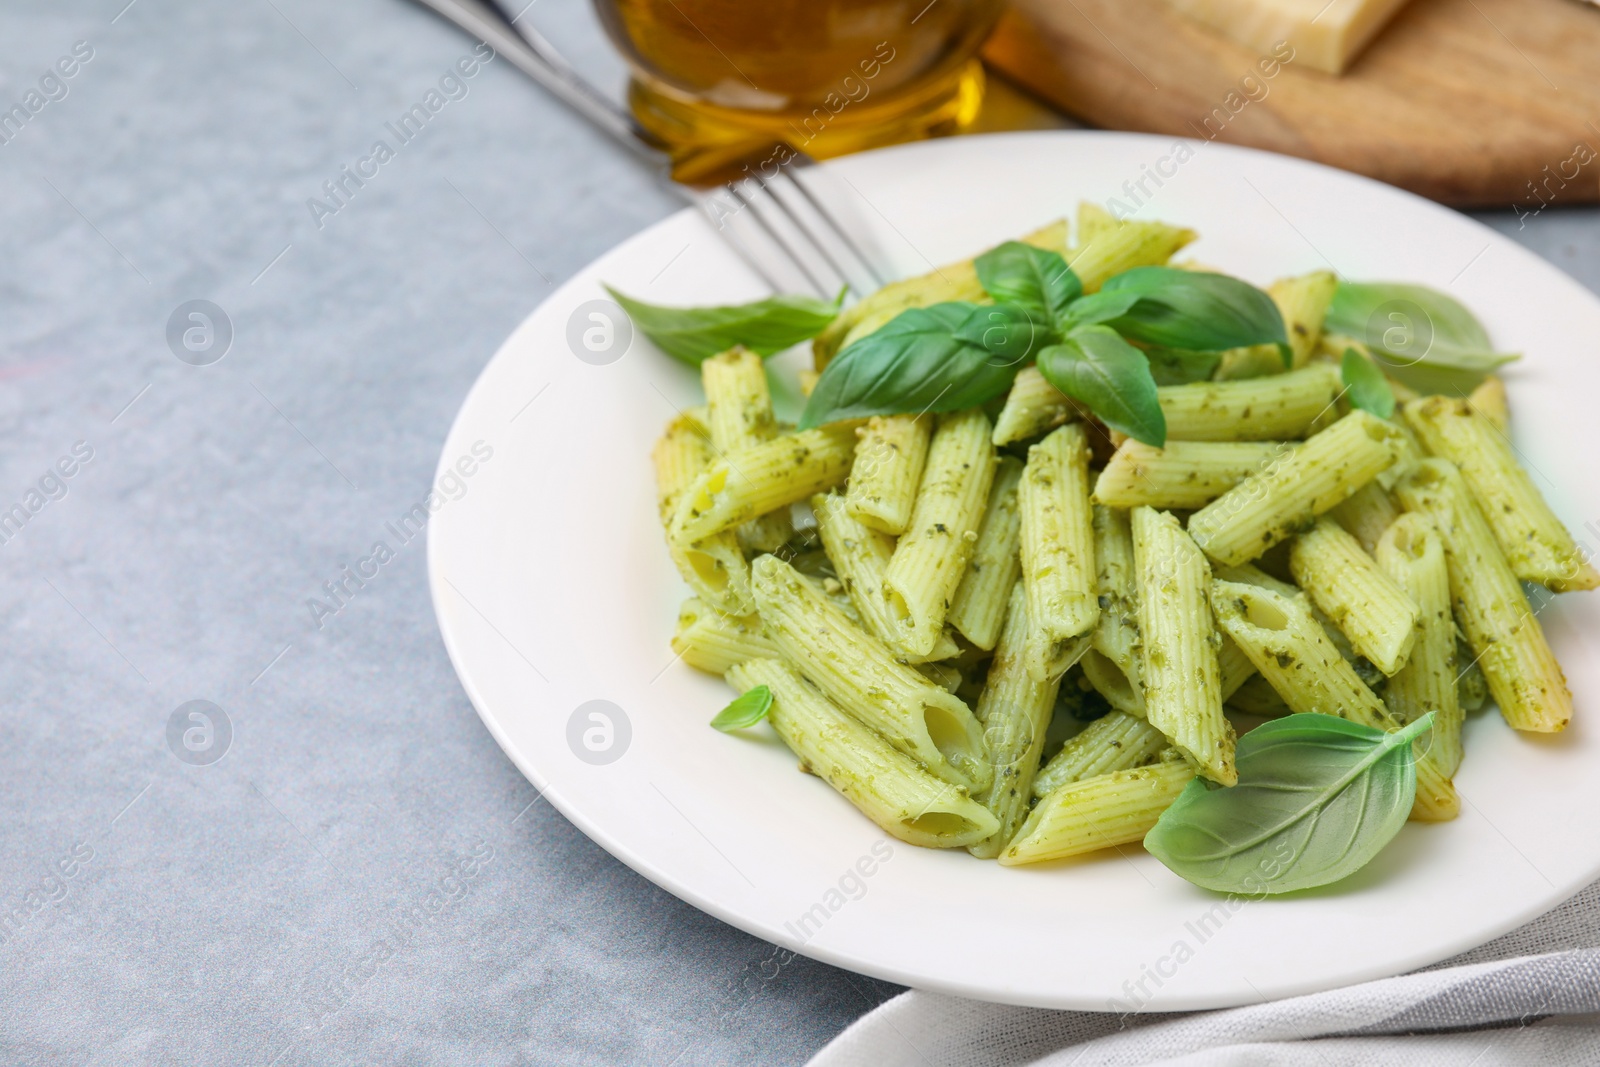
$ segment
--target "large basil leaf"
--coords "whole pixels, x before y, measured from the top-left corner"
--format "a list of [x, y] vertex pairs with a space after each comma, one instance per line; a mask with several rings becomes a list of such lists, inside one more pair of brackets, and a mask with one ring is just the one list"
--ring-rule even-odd
[[1339, 283], [1324, 322], [1325, 331], [1354, 337], [1403, 366], [1422, 363], [1485, 375], [1504, 363], [1520, 358], [1520, 354], [1495, 352], [1482, 325], [1464, 306], [1446, 294], [1424, 286], [1394, 283]]
[[1147, 833], [1144, 846], [1171, 870], [1192, 883], [1223, 893], [1274, 894], [1325, 885], [1343, 879], [1370, 861], [1397, 833], [1412, 809], [1416, 787], [1412, 740], [1432, 725], [1431, 711], [1400, 731], [1387, 733], [1331, 715], [1300, 713], [1269, 722], [1242, 736], [1235, 753], [1239, 784], [1224, 789], [1193, 781]]
[[1346, 348], [1341, 360], [1341, 377], [1351, 406], [1385, 419], [1393, 415], [1396, 403], [1394, 393], [1381, 370], [1353, 348]]
[[1108, 279], [1100, 292], [1136, 293], [1140, 298], [1125, 315], [1109, 322], [1118, 332], [1131, 339], [1177, 349], [1216, 351], [1265, 343], [1279, 344], [1287, 366], [1291, 357], [1282, 316], [1269, 295], [1241, 280], [1218, 274], [1151, 266], [1134, 268]]
[[1085, 404], [1108, 426], [1154, 447], [1165, 446], [1166, 422], [1158, 402], [1157, 388], [1146, 356], [1104, 325], [1078, 328], [1060, 343], [1043, 348], [1036, 360], [1041, 374], [1061, 392]]
[[1008, 241], [976, 258], [974, 265], [980, 283], [987, 294], [997, 302], [1021, 306], [1037, 314], [1042, 322], [1055, 323], [1060, 321], [1071, 303], [1082, 295], [1082, 283], [1060, 254], [1016, 241]]
[[950, 302], [904, 311], [880, 329], [848, 345], [832, 359], [817, 382], [798, 423], [801, 430], [840, 420], [895, 413], [961, 410], [980, 405], [1004, 393], [1042, 336], [1029, 312], [1017, 306]]
[[740, 344], [765, 357], [815, 336], [837, 316], [841, 300], [829, 302], [802, 295], [780, 295], [741, 305], [704, 307], [667, 307], [640, 302], [608, 287], [607, 291], [623, 308], [638, 329], [668, 355], [696, 366], [710, 357]]

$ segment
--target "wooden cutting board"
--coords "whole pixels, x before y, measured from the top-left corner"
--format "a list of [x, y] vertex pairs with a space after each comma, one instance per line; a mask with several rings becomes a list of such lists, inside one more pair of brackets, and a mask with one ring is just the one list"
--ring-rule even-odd
[[1514, 208], [1521, 213], [1600, 200], [1600, 8], [1573, 0], [1413, 0], [1341, 77], [1287, 63], [1272, 78], [1262, 78], [1258, 54], [1173, 11], [1161, 0], [1014, 0], [984, 56], [1003, 73], [1081, 120], [1094, 126], [1212, 139], [1287, 153], [1356, 171], [1453, 205]]

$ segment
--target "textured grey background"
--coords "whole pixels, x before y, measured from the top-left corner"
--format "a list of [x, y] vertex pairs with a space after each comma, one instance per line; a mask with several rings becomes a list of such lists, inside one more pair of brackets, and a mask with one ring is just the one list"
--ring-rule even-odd
[[[410, 544], [319, 631], [305, 603], [369, 549], [374, 528], [425, 494], [448, 422], [483, 363], [554, 283], [676, 205], [617, 150], [495, 62], [319, 230], [305, 205], [472, 46], [465, 37], [404, 0], [74, 1], [43, 7], [0, 8], [0, 103], [16, 102], [80, 39], [94, 56], [0, 153], [0, 512], [19, 502], [78, 441], [94, 454], [0, 551], [0, 701], [0, 1062], [8, 1064], [685, 1064], [798, 1062], [895, 987], [782, 954], [701, 914], [624, 869], [540, 801], [499, 751], [464, 698], [434, 630], [421, 540]], [[1492, 220], [1595, 288], [1600, 286], [1600, 214], [1549, 209], [1521, 231], [1509, 212]], [[237, 333], [225, 359], [200, 368], [177, 361], [164, 340], [168, 315], [194, 297], [220, 304]], [[227, 756], [210, 767], [180, 763], [167, 744], [168, 716], [194, 698], [220, 704], [234, 731]], [[614, 79], [616, 69], [580, 0], [542, 0], [530, 16]]]

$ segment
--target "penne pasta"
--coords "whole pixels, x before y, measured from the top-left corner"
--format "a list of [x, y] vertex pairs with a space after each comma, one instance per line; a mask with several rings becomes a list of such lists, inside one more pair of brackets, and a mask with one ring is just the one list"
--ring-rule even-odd
[[1290, 443], [1242, 441], [1226, 442], [1200, 441], [1171, 441], [1163, 448], [1155, 448], [1131, 439], [1121, 443], [1095, 481], [1092, 502], [1118, 508], [1148, 506], [1160, 509], [1196, 510], [1285, 455], [1296, 446]]
[[1208, 555], [1223, 565], [1247, 562], [1297, 531], [1307, 528], [1317, 516], [1348, 498], [1403, 455], [1404, 438], [1393, 425], [1362, 411], [1354, 411], [1193, 514], [1187, 527], [1192, 538]]
[[888, 647], [857, 627], [791, 567], [772, 555], [758, 557], [752, 567], [755, 600], [766, 632], [784, 658], [831, 699], [941, 779], [975, 793], [987, 787], [993, 778], [980, 727], [965, 703], [896, 659]]
[[764, 514], [801, 501], [841, 483], [848, 476], [855, 442], [854, 425], [838, 423], [811, 430], [801, 431], [715, 459], [682, 494], [673, 517], [670, 536], [677, 544], [692, 544]]
[[996, 465], [990, 423], [981, 410], [975, 409], [942, 417], [930, 443], [927, 462], [908, 528], [897, 542], [884, 576], [883, 589], [896, 629], [896, 645], [911, 655], [926, 656], [939, 640], [951, 604], [975, 548]]
[[1019, 582], [1010, 591], [1005, 623], [975, 714], [984, 727], [984, 738], [994, 770], [993, 784], [978, 798], [996, 818], [999, 827], [994, 835], [968, 847], [973, 856], [993, 859], [1016, 832], [1027, 815], [1034, 779], [1056, 702], [1060, 678], [1042, 682], [1033, 679], [1026, 668], [1025, 655], [1031, 630], [1026, 596]]
[[1516, 729], [1537, 732], [1560, 732], [1569, 722], [1573, 704], [1565, 679], [1522, 589], [1457, 468], [1447, 460], [1430, 457], [1396, 486], [1396, 494], [1407, 511], [1421, 512], [1434, 521], [1443, 543], [1456, 618], [1506, 722]]
[[1019, 544], [1021, 523], [1018, 500], [1023, 464], [1008, 455], [999, 461], [972, 556], [951, 603], [946, 623], [979, 649], [992, 650], [999, 639], [1006, 612], [1010, 589], [1020, 574]]
[[1473, 409], [1470, 401], [1430, 395], [1403, 405], [1404, 416], [1430, 453], [1453, 462], [1479, 505], [1513, 573], [1521, 580], [1538, 583], [1556, 592], [1592, 589], [1600, 585], [1600, 575], [1544, 499], [1527, 472], [1519, 466], [1508, 437], [1493, 422]]
[[992, 440], [997, 447], [1022, 441], [1039, 435], [1080, 416], [1077, 405], [1044, 378], [1036, 365], [1031, 364], [1019, 371], [1008, 393], [1003, 407], [996, 419]]
[[932, 432], [933, 418], [927, 415], [893, 415], [870, 418], [858, 431], [858, 441], [845, 499], [852, 515], [864, 525], [884, 533], [898, 536], [906, 531], [921, 481]]
[[1110, 278], [1134, 267], [1165, 264], [1175, 253], [1196, 239], [1195, 231], [1154, 221], [1117, 220], [1095, 205], [1085, 204], [1080, 207], [1078, 247], [1068, 252], [1066, 259], [1083, 284], [1084, 293], [1095, 293]]
[[1384, 691], [1384, 702], [1401, 725], [1409, 723], [1432, 711], [1435, 717], [1427, 740], [1418, 742], [1418, 758], [1430, 760], [1445, 777], [1453, 777], [1462, 759], [1461, 735], [1464, 717], [1457, 689], [1455, 626], [1451, 612], [1448, 572], [1442, 540], [1433, 522], [1421, 513], [1409, 513], [1392, 525], [1378, 546], [1378, 564], [1419, 605], [1420, 625], [1417, 642], [1405, 667], [1391, 677]]
[[1132, 769], [1155, 761], [1171, 748], [1164, 734], [1142, 719], [1113, 711], [1091, 722], [1079, 733], [1066, 741], [1062, 748], [1034, 778], [1032, 789], [1035, 798], [1042, 798], [1064, 785], [1120, 770]]
[[1034, 632], [1028, 655], [1029, 671], [1038, 682], [1062, 675], [1084, 652], [1089, 642], [1077, 640], [1095, 627], [1099, 613], [1091, 511], [1088, 496], [1088, 442], [1083, 424], [1070, 423], [1054, 431], [1040, 443], [1031, 447], [1019, 490], [1021, 570]]
[[1342, 527], [1359, 541], [1366, 552], [1373, 553], [1384, 532], [1400, 516], [1400, 511], [1387, 491], [1375, 481], [1370, 482], [1344, 501], [1334, 506], [1328, 513]]
[[1325, 515], [1311, 529], [1295, 538], [1291, 545], [1290, 568], [1300, 587], [1347, 637], [1353, 648], [1386, 675], [1393, 676], [1407, 661], [1420, 624], [1418, 607], [1399, 584], [1364, 551], [1357, 539]]
[[[1230, 635], [1293, 712], [1331, 714], [1383, 731], [1394, 731], [1402, 725], [1340, 655], [1304, 602], [1255, 585], [1214, 580], [1211, 593], [1219, 627]], [[1454, 817], [1460, 807], [1452, 784], [1437, 766], [1425, 762], [1417, 765], [1417, 799], [1411, 816], [1433, 820]]]
[[681, 607], [675, 633], [671, 640], [672, 649], [684, 662], [697, 669], [719, 675], [735, 664], [751, 659], [778, 656], [777, 647], [764, 635], [759, 615], [730, 615], [717, 610], [698, 598], [689, 598]]
[[1469, 394], [1468, 400], [1473, 410], [1486, 419], [1503, 434], [1508, 431], [1510, 419], [1509, 404], [1503, 380], [1496, 375], [1489, 375]]
[[766, 685], [774, 696], [767, 716], [775, 731], [808, 770], [823, 779], [887, 833], [910, 844], [938, 848], [964, 847], [992, 836], [997, 823], [988, 810], [949, 783], [938, 779], [854, 718], [805, 681], [792, 666], [775, 659], [756, 659], [729, 669], [728, 681], [742, 691]]
[[1130, 521], [1127, 511], [1095, 505], [1092, 516], [1100, 612], [1090, 650], [1080, 662], [1086, 678], [1115, 709], [1143, 718], [1145, 711], [1139, 676], [1139, 631], [1137, 581]]
[[[772, 440], [779, 432], [774, 418], [764, 362], [759, 355], [740, 346], [728, 350], [701, 363], [702, 383], [707, 399], [707, 419], [712, 443], [719, 454], [730, 454]], [[771, 551], [785, 544], [793, 535], [793, 526], [786, 506], [752, 519], [738, 529], [738, 539], [746, 551]]]
[[1159, 403], [1166, 420], [1168, 441], [1287, 440], [1302, 437], [1317, 418], [1333, 409], [1343, 387], [1336, 367], [1315, 362], [1299, 370], [1241, 381], [1203, 382], [1162, 387], [1157, 390]]
[[1141, 841], [1163, 813], [1194, 778], [1194, 770], [1182, 759], [1174, 759], [1131, 770], [1123, 770], [1068, 784], [1040, 800], [1014, 839], [998, 857], [1001, 864], [1011, 866], [1057, 859]]
[[1206, 559], [1170, 514], [1141, 507], [1132, 512], [1131, 525], [1136, 567], [1142, 654], [1140, 671], [1147, 722], [1160, 731], [1206, 777], [1228, 786], [1238, 781], [1234, 763], [1235, 733], [1223, 713], [1220, 676], [1209, 596], [1211, 576]]
[[749, 566], [733, 531], [719, 532], [692, 542], [679, 542], [670, 538], [671, 522], [686, 492], [713, 461], [714, 451], [706, 431], [698, 419], [685, 413], [672, 421], [652, 452], [658, 487], [658, 512], [667, 531], [669, 553], [677, 569], [696, 595], [721, 610], [737, 614], [749, 613], [755, 606], [750, 591]]
[[844, 498], [835, 492], [813, 496], [811, 505], [825, 551], [844, 590], [859, 617], [861, 627], [889, 646], [899, 661], [915, 663], [947, 659], [957, 654], [958, 650], [953, 640], [942, 632], [926, 656], [908, 655], [894, 643], [899, 631], [883, 588], [884, 576], [894, 549], [893, 538], [866, 527], [850, 514]]

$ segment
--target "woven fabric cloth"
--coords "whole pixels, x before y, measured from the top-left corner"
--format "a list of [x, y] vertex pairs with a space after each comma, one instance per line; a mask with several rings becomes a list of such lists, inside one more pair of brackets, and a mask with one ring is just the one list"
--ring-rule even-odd
[[1095, 1067], [1099, 1065], [1162, 1065], [1204, 1067], [1250, 1065], [1471, 1064], [1475, 1067], [1536, 1063], [1548, 1067], [1600, 1063], [1600, 886], [1598, 882], [1549, 914], [1485, 946], [1421, 972], [1300, 997], [1221, 1011], [1127, 1016], [1007, 1007], [911, 990], [858, 1020], [811, 1061], [810, 1067], [1023, 1067]]

